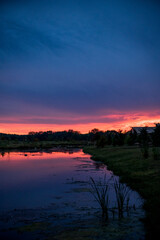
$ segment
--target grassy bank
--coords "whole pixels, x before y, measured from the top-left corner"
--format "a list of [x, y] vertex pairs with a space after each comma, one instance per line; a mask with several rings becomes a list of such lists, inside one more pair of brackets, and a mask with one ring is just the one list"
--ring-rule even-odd
[[11, 150], [18, 149], [22, 150], [29, 149], [45, 149], [55, 147], [62, 147], [66, 146], [77, 147], [82, 147], [86, 145], [86, 142], [80, 141], [32, 141], [28, 142], [18, 141], [12, 141], [2, 140], [4, 141], [0, 141], [0, 150]]
[[158, 235], [155, 234], [160, 234], [160, 174], [160, 160], [154, 160], [153, 155], [152, 148], [149, 149], [149, 158], [144, 160], [140, 149], [136, 147], [111, 147], [101, 148], [89, 147], [85, 147], [83, 151], [92, 155], [92, 159], [101, 161], [105, 163], [108, 167], [115, 174], [120, 176], [122, 181], [126, 182], [131, 188], [135, 190], [146, 200], [144, 205], [147, 214], [146, 218], [147, 238], [150, 239], [157, 239], [153, 237]]

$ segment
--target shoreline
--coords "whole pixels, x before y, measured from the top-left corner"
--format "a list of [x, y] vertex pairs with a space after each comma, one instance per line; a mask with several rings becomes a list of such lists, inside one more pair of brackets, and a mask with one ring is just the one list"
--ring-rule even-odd
[[138, 192], [145, 200], [144, 207], [146, 213], [146, 217], [144, 220], [146, 231], [146, 239], [155, 239], [160, 233], [159, 225], [160, 227], [160, 160], [152, 160], [152, 153], [150, 147], [150, 156], [147, 160], [142, 158], [140, 149], [136, 147], [134, 148], [130, 148], [125, 146], [123, 147], [110, 147], [100, 148], [90, 147], [86, 147], [82, 150], [86, 153], [91, 154], [91, 158], [96, 161], [97, 160], [102, 162], [107, 165], [108, 169], [113, 171], [115, 175], [119, 176], [122, 182], [124, 182], [134, 190]]
[[[35, 148], [35, 144], [33, 148], [33, 143], [28, 143], [31, 145], [27, 145], [27, 149], [22, 147], [23, 143], [19, 148], [15, 148], [12, 143], [12, 148], [8, 149], [9, 148], [2, 149], [0, 148], [1, 153], [9, 151], [25, 151], [29, 152], [50, 151], [54, 151], [66, 147], [66, 151], [72, 148], [82, 148], [83, 152], [91, 155], [91, 159], [95, 161], [100, 161], [107, 165], [108, 169], [114, 172], [114, 174], [119, 176], [121, 181], [126, 183], [131, 188], [139, 193], [145, 201], [144, 208], [146, 212], [146, 216], [143, 220], [146, 229], [147, 235], [146, 239], [148, 240], [156, 238], [157, 234], [160, 234], [160, 228], [159, 230], [160, 222], [160, 160], [153, 160], [152, 155], [152, 148], [150, 148], [149, 155], [149, 159], [143, 159], [142, 154], [140, 150], [137, 146], [133, 147], [123, 146], [119, 147], [115, 147], [109, 146], [102, 148], [97, 148], [93, 146], [86, 146], [86, 143], [81, 145], [77, 142], [66, 142], [58, 142], [54, 143], [48, 142], [37, 142]], [[37, 148], [37, 143], [38, 145], [39, 148]]]

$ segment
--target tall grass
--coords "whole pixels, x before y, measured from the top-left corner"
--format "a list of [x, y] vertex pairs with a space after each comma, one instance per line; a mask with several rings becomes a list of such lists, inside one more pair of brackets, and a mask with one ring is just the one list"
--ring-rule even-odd
[[[102, 211], [102, 217], [105, 217], [105, 219], [108, 219], [109, 217], [108, 213], [111, 212], [114, 218], [116, 212], [120, 220], [123, 216], [124, 218], [124, 212], [128, 212], [126, 213], [128, 214], [131, 207], [129, 203], [130, 201], [130, 194], [132, 190], [125, 184], [120, 182], [118, 178], [112, 176], [107, 182], [106, 179], [106, 175], [105, 175], [103, 180], [104, 181], [100, 180], [96, 182], [92, 177], [90, 177], [90, 181], [91, 189], [90, 191], [100, 206]], [[115, 205], [114, 207], [110, 207], [109, 196], [110, 191], [109, 190], [111, 186], [114, 190], [115, 194]], [[113, 183], [109, 182], [112, 180]]]
[[[113, 185], [115, 192], [117, 204], [119, 218], [122, 218], [123, 216], [124, 210], [127, 210], [128, 212], [129, 209], [130, 192], [131, 191], [130, 188], [128, 188], [125, 184], [121, 183], [115, 178], [114, 177], [114, 181]], [[126, 204], [126, 209], [125, 207]]]
[[105, 217], [106, 221], [108, 218], [109, 202], [109, 186], [107, 181], [106, 183], [106, 176], [105, 174], [103, 181], [101, 179], [99, 182], [95, 182], [95, 181], [91, 176], [90, 178], [91, 192], [95, 199], [97, 201], [101, 208], [102, 212], [102, 217]]

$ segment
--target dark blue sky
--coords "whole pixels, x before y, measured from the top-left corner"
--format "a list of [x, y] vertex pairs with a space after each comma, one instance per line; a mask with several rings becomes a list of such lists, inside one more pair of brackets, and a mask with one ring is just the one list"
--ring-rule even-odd
[[132, 112], [140, 114], [145, 112], [160, 115], [160, 18], [160, 6], [159, 1], [126, 0], [59, 0], [33, 1], [0, 1], [0, 90], [0, 109], [1, 123], [32, 123], [73, 124], [73, 119], [76, 118], [75, 123], [83, 123], [82, 117], [85, 123], [92, 123], [94, 118], [96, 123], [107, 122], [109, 117], [111, 123], [117, 120], [112, 115], [117, 113], [121, 116]]

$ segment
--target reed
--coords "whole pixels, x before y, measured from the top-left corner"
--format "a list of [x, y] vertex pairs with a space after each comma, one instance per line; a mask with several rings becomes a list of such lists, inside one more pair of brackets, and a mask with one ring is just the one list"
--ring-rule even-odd
[[107, 181], [106, 183], [106, 176], [105, 174], [103, 181], [101, 180], [97, 182], [95, 182], [95, 181], [91, 176], [90, 179], [91, 191], [90, 191], [100, 206], [102, 211], [102, 217], [105, 217], [106, 221], [108, 218], [109, 202], [109, 186]]
[[[122, 218], [125, 210], [127, 211], [129, 210], [129, 206], [130, 192], [130, 188], [128, 188], [125, 184], [121, 183], [115, 178], [114, 177], [114, 181], [113, 186], [115, 191], [116, 199], [117, 203], [118, 213], [119, 218]], [[126, 204], [126, 209], [125, 207]]]

